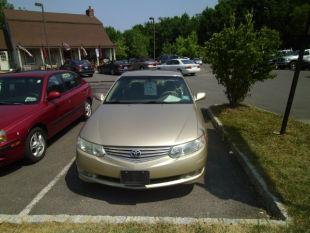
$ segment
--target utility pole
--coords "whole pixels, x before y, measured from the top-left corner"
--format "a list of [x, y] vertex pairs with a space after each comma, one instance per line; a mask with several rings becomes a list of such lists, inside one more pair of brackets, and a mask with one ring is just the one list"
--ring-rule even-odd
[[48, 55], [50, 67], [52, 68], [51, 55], [49, 46], [48, 41], [47, 33], [46, 28], [46, 24], [44, 12], [44, 8], [43, 3], [36, 2], [35, 5], [35, 6], [40, 7], [41, 7], [42, 15], [43, 24], [44, 30], [44, 34], [45, 38], [46, 46], [48, 50]]
[[310, 36], [310, 15], [309, 13], [307, 23], [305, 36], [303, 36], [301, 44], [301, 49], [300, 47], [297, 65], [295, 70], [291, 87], [287, 103], [286, 108], [281, 127], [280, 134], [282, 135], [286, 133], [286, 129], [292, 105], [295, 93], [295, 91], [297, 86], [298, 80], [302, 66], [303, 60], [303, 56], [306, 42], [306, 38]]
[[151, 20], [153, 24], [153, 57], [154, 61], [156, 57], [155, 54], [155, 47], [156, 49], [155, 44], [155, 21], [154, 17], [150, 17], [149, 20]]

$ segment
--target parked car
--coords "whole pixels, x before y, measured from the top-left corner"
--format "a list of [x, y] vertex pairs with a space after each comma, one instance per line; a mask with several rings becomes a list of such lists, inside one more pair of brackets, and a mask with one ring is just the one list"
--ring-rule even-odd
[[195, 59], [191, 59], [197, 64], [202, 65], [203, 63], [202, 59], [200, 58], [193, 58]]
[[136, 189], [142, 189], [155, 188], [193, 182], [203, 175], [207, 156], [207, 136], [202, 115], [196, 105], [196, 101], [204, 98], [206, 93], [199, 93], [193, 97], [184, 79], [179, 72], [159, 71], [134, 71], [124, 73], [115, 83], [108, 93], [103, 103], [85, 124], [78, 137], [76, 161], [79, 176], [83, 181], [94, 182], [117, 187]]
[[200, 67], [200, 65], [196, 64], [194, 61], [186, 59], [172, 59], [163, 64], [158, 66], [158, 69], [164, 70], [177, 71], [181, 72], [184, 75], [188, 74], [190, 75], [194, 75], [201, 70]]
[[158, 64], [155, 60], [148, 58], [131, 58], [133, 59], [129, 59], [129, 63], [131, 64], [132, 70], [136, 70], [151, 69], [156, 69], [156, 68]]
[[295, 69], [296, 67], [297, 62], [298, 58], [298, 52], [296, 51], [287, 51], [283, 52], [280, 52], [277, 58], [276, 59], [275, 65], [276, 69], [281, 69], [286, 68]]
[[59, 68], [62, 70], [68, 70], [76, 72], [78, 74], [83, 77], [92, 77], [94, 73], [94, 69], [90, 62], [87, 60], [68, 60]]
[[[298, 61], [299, 51], [293, 51], [289, 52], [286, 52], [285, 55], [282, 56], [278, 58], [276, 64], [276, 68], [285, 68], [287, 67], [293, 70], [295, 70], [296, 66]], [[301, 68], [304, 69], [304, 68], [308, 68], [308, 64], [310, 63], [310, 49], [305, 49], [304, 52], [303, 56], [303, 60]]]
[[180, 57], [177, 55], [162, 55], [158, 57], [157, 60], [160, 64], [166, 63], [168, 60], [174, 59], [178, 59]]
[[132, 70], [132, 65], [126, 60], [118, 60], [105, 64], [101, 65], [97, 67], [99, 73], [115, 75], [116, 74], [122, 74], [122, 73], [127, 71]]
[[89, 118], [92, 113], [92, 92], [90, 86], [76, 73], [69, 71], [36, 71], [2, 75], [0, 79], [0, 166], [3, 166], [25, 157], [32, 162], [36, 162], [43, 158], [45, 154], [47, 146], [47, 140], [73, 122], [81, 117]]

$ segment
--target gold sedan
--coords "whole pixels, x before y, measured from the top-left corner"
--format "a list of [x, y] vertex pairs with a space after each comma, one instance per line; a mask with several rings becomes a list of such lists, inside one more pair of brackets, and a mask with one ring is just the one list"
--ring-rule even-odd
[[94, 182], [117, 187], [136, 189], [144, 189], [161, 187], [194, 182], [203, 175], [207, 156], [207, 137], [201, 113], [197, 108], [195, 102], [205, 97], [205, 93], [199, 93], [195, 96], [192, 95], [185, 81], [180, 73], [165, 71], [137, 71], [124, 73], [114, 84], [104, 99], [103, 103], [86, 123], [79, 135], [77, 145], [77, 153], [76, 160], [79, 176], [83, 181]]

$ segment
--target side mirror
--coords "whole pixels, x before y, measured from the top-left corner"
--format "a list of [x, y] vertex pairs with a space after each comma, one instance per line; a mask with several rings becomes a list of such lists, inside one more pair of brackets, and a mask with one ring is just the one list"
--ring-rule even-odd
[[195, 101], [198, 101], [204, 99], [206, 97], [206, 93], [204, 92], [200, 92], [196, 94]]
[[94, 98], [102, 103], [104, 101], [105, 97], [103, 93], [94, 93], [93, 96]]
[[49, 93], [47, 97], [47, 100], [50, 101], [54, 99], [59, 98], [61, 95], [61, 93], [57, 91], [53, 91], [49, 92]]

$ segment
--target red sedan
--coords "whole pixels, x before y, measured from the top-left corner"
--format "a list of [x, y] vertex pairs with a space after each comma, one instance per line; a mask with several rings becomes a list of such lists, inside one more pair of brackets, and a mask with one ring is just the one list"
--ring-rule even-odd
[[43, 158], [45, 154], [47, 146], [47, 140], [80, 117], [89, 118], [92, 113], [92, 92], [90, 86], [80, 77], [76, 73], [69, 71], [37, 71], [12, 74], [0, 76], [0, 167], [25, 157], [31, 162], [36, 162]]

